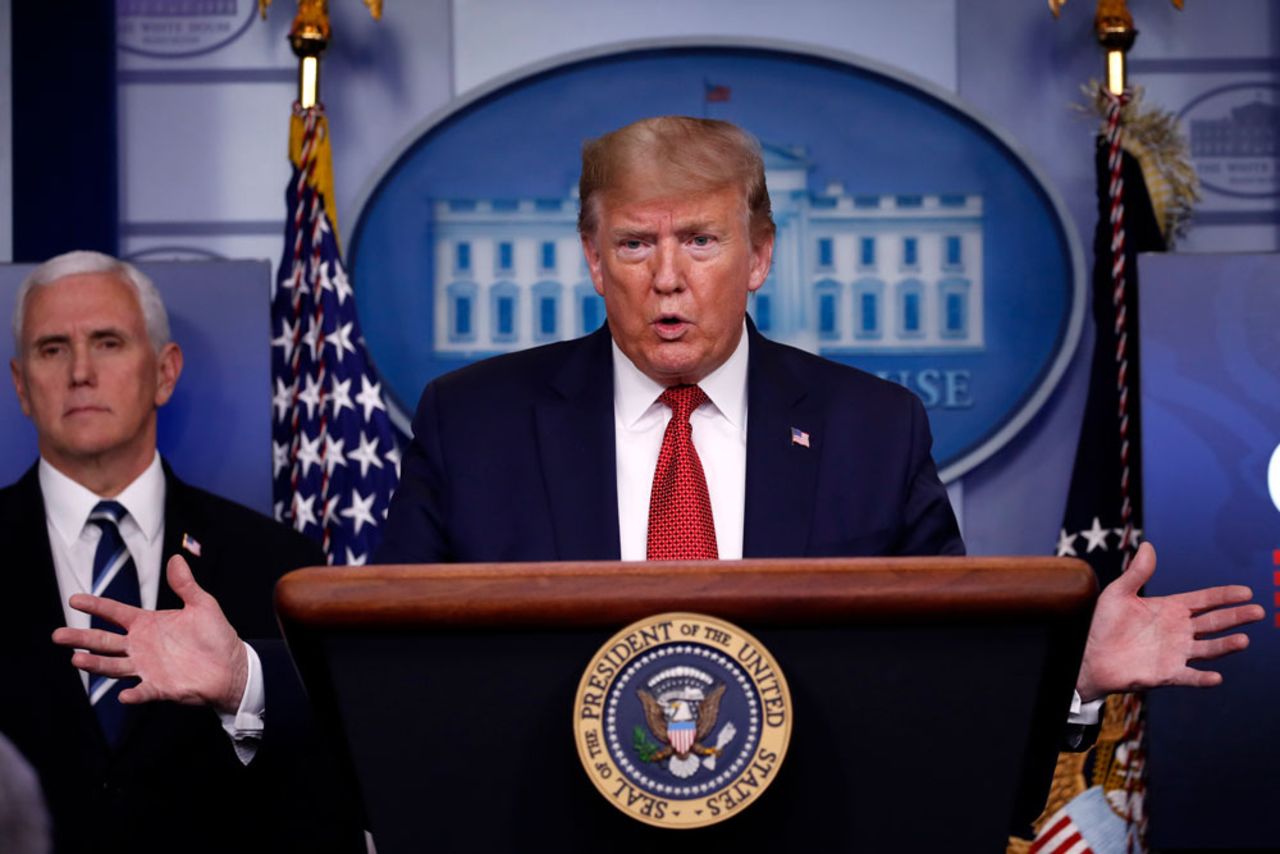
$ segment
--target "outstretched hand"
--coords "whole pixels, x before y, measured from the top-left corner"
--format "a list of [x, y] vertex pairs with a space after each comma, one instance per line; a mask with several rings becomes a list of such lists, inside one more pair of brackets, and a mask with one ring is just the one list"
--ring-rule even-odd
[[1242, 605], [1253, 597], [1251, 589], [1240, 585], [1212, 587], [1169, 596], [1141, 597], [1138, 593], [1155, 572], [1156, 558], [1154, 547], [1143, 542], [1128, 569], [1102, 591], [1096, 604], [1076, 689], [1086, 703], [1107, 694], [1170, 685], [1209, 687], [1222, 683], [1221, 673], [1188, 667], [1190, 661], [1213, 659], [1248, 647], [1249, 639], [1243, 632], [1210, 638], [1205, 636], [1227, 631], [1264, 618], [1264, 608], [1255, 604]]
[[242, 699], [248, 672], [248, 660], [242, 641], [224, 615], [216, 600], [196, 583], [184, 558], [174, 555], [167, 564], [167, 582], [184, 604], [180, 610], [151, 611], [88, 594], [74, 594], [68, 602], [73, 608], [122, 626], [127, 633], [119, 634], [99, 629], [58, 628], [51, 637], [55, 643], [77, 649], [70, 662], [79, 669], [111, 677], [139, 677], [140, 683], [120, 692], [119, 701], [128, 704], [164, 700], [190, 705], [208, 705], [224, 713], [236, 713]]

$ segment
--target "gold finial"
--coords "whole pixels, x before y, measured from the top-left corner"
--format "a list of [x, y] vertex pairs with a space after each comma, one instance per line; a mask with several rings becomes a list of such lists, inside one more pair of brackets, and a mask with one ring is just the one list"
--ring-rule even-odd
[[1124, 92], [1126, 84], [1126, 53], [1132, 46], [1138, 34], [1132, 16], [1127, 7], [1125, 0], [1099, 0], [1094, 22], [1096, 38], [1106, 51], [1107, 59], [1107, 89], [1118, 96]]
[[299, 103], [305, 110], [318, 104], [319, 81], [319, 59], [328, 44], [331, 32], [326, 0], [298, 0], [298, 11], [289, 31], [289, 41], [295, 55], [299, 57]]
[[[290, 29], [289, 40], [294, 52], [300, 58], [299, 73], [299, 102], [304, 109], [318, 104], [319, 77], [319, 58], [327, 46], [331, 33], [327, 0], [298, 0], [298, 10]], [[363, 0], [374, 20], [380, 20], [383, 7], [383, 0]], [[265, 19], [272, 0], [257, 0], [261, 17]]]

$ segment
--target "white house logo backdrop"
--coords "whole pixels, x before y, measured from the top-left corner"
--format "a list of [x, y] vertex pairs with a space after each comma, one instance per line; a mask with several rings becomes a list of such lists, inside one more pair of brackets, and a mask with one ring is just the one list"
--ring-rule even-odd
[[878, 374], [913, 389], [931, 412], [937, 461], [945, 479], [955, 478], [996, 451], [1035, 413], [1065, 368], [1079, 333], [1085, 294], [1075, 242], [1051, 193], [1003, 138], [932, 87], [835, 58], [768, 47], [691, 46], [631, 49], [543, 67], [464, 98], [424, 125], [397, 153], [362, 206], [351, 242], [351, 267], [366, 335], [404, 427], [427, 380], [480, 358], [586, 334], [604, 323], [604, 306], [589, 280], [576, 232], [579, 155], [582, 141], [645, 116], [675, 112], [730, 120], [752, 131], [762, 142], [777, 234], [773, 271], [749, 307], [756, 325], [768, 336]]
[[785, 756], [791, 729], [791, 701], [786, 681], [776, 662], [759, 641], [736, 626], [705, 614], [665, 613], [634, 623], [610, 638], [593, 657], [579, 685], [574, 704], [574, 729], [579, 756], [592, 783], [611, 804], [634, 819], [659, 827], [694, 828], [727, 820], [758, 800], [775, 778]]

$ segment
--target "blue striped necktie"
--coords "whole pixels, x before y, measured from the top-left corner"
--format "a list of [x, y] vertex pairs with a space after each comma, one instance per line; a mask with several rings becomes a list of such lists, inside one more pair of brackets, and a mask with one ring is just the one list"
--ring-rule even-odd
[[[88, 522], [96, 525], [102, 532], [95, 554], [93, 568], [92, 593], [96, 596], [112, 599], [136, 607], [141, 607], [139, 581], [136, 567], [120, 533], [119, 523], [127, 514], [125, 508], [116, 501], [100, 501], [89, 515]], [[138, 684], [138, 679], [132, 677], [123, 679], [91, 674], [89, 682], [89, 697], [108, 743], [114, 747], [118, 742], [124, 725], [127, 708], [119, 702], [118, 695], [125, 688]], [[91, 627], [123, 634], [124, 629], [94, 615], [91, 619]]]

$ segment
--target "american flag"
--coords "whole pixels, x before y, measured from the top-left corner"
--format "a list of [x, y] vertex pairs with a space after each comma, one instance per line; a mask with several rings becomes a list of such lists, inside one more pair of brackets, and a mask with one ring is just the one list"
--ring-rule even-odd
[[728, 102], [731, 97], [731, 87], [721, 84], [714, 84], [709, 81], [704, 81], [704, 93], [705, 101], [709, 103], [719, 103]]
[[399, 475], [400, 451], [358, 323], [352, 289], [342, 262], [334, 225], [331, 157], [326, 117], [321, 106], [303, 108], [295, 103], [290, 132], [290, 157], [293, 169], [287, 192], [288, 217], [283, 255], [272, 296], [273, 464], [274, 516], [320, 542], [331, 564], [365, 564], [374, 547]]

